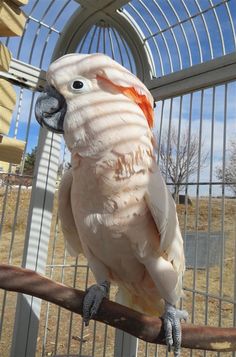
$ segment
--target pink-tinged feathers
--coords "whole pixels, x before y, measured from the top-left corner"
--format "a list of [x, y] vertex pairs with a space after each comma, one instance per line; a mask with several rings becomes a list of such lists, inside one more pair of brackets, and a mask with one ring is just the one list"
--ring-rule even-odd
[[[72, 154], [72, 168], [63, 180], [59, 195], [59, 206], [63, 232], [71, 250], [77, 254], [81, 251], [81, 247], [98, 282], [110, 279], [118, 284], [123, 303], [145, 312], [162, 314], [164, 299], [174, 305], [182, 294], [182, 276], [184, 269], [183, 243], [180, 231], [174, 202], [167, 189], [156, 162], [154, 150], [154, 139], [150, 129], [153, 125], [153, 98], [144, 84], [130, 72], [107, 56], [100, 54], [85, 55], [73, 54], [60, 58], [50, 66], [47, 77], [49, 84], [53, 85], [64, 97], [67, 103], [67, 112], [64, 123], [65, 141]], [[85, 82], [85, 89], [77, 92], [71, 89], [71, 82], [78, 79]]]

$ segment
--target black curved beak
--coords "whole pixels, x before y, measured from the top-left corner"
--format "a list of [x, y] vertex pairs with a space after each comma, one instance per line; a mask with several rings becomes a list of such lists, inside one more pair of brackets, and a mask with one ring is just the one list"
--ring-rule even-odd
[[63, 134], [64, 132], [63, 127], [63, 123], [67, 108], [66, 102], [64, 98], [56, 89], [52, 87], [47, 85], [43, 93], [41, 93], [37, 99], [35, 107], [35, 115], [37, 120], [41, 126], [45, 126], [51, 131], [57, 133]]

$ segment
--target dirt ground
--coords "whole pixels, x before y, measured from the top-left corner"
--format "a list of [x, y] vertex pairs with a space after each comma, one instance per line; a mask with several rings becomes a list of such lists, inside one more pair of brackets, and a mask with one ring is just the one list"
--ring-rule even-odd
[[[189, 312], [190, 320], [196, 324], [228, 327], [232, 326], [236, 318], [234, 307], [236, 288], [235, 262], [236, 210], [236, 200], [227, 198], [206, 198], [202, 197], [198, 199], [192, 199], [192, 206], [178, 205], [178, 214], [182, 232], [220, 232], [224, 238], [221, 249], [224, 252], [221, 257], [221, 264], [203, 269], [187, 269], [184, 278], [185, 296], [181, 306]], [[43, 301], [40, 320], [38, 340], [37, 357], [62, 355], [105, 356], [109, 357], [113, 356], [114, 340], [114, 329], [99, 323], [91, 323], [89, 327], [84, 328], [81, 323], [82, 318]], [[0, 220], [2, 216], [2, 231], [0, 237], [0, 263], [9, 263], [20, 266], [24, 247], [24, 242], [31, 191], [25, 189], [20, 191], [13, 189], [5, 195], [4, 189], [0, 189]], [[64, 249], [64, 242], [57, 223], [57, 197], [55, 197], [54, 211], [52, 222], [51, 237], [48, 254], [48, 264], [46, 274], [54, 280], [83, 289], [94, 282], [93, 275], [87, 270], [85, 258], [81, 257], [77, 260], [66, 255]], [[9, 357], [13, 327], [16, 298], [16, 294], [0, 291], [0, 331], [1, 335], [0, 346], [0, 357]], [[139, 357], [148, 356], [153, 357], [159, 350], [159, 356], [166, 356], [166, 348], [146, 344], [140, 340], [138, 352]], [[203, 351], [194, 351], [192, 356], [205, 356]], [[182, 356], [191, 356], [189, 351], [183, 349]], [[113, 287], [110, 298], [114, 299], [116, 288]], [[208, 352], [206, 356], [217, 356], [216, 352]], [[232, 353], [222, 353], [222, 356], [232, 356]], [[1, 216], [4, 209], [5, 215]]]

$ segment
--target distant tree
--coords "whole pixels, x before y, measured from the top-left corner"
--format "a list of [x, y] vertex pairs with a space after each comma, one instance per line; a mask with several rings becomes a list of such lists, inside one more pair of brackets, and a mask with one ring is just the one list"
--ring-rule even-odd
[[59, 165], [57, 173], [58, 177], [59, 180], [62, 176], [63, 172], [63, 163], [62, 161]]
[[216, 175], [220, 181], [225, 182], [226, 186], [228, 186], [232, 193], [236, 196], [236, 140], [231, 140], [229, 143], [229, 149], [227, 150], [229, 154], [228, 156], [228, 160], [226, 161], [225, 170], [221, 168], [217, 167], [216, 170]]
[[163, 175], [168, 181], [172, 182], [174, 187], [173, 194], [175, 201], [178, 202], [179, 198], [179, 193], [184, 187], [186, 180], [197, 172], [199, 164], [203, 168], [209, 154], [205, 152], [203, 143], [201, 143], [201, 152], [200, 163], [199, 160], [199, 138], [197, 134], [193, 133], [189, 136], [188, 130], [182, 131], [179, 136], [176, 127], [172, 127], [170, 132], [166, 129], [162, 134], [162, 142], [159, 148], [160, 162], [160, 169]]
[[64, 171], [66, 171], [71, 168], [71, 164], [67, 161], [63, 163], [63, 162], [60, 163], [58, 169], [58, 178], [60, 179], [63, 175]]
[[33, 148], [35, 149], [32, 149], [31, 153], [27, 153], [26, 155], [24, 167], [23, 173], [26, 175], [33, 175], [34, 171], [35, 162], [36, 158], [37, 147]]
[[70, 169], [72, 167], [71, 163], [67, 161], [65, 164], [65, 169], [66, 171]]

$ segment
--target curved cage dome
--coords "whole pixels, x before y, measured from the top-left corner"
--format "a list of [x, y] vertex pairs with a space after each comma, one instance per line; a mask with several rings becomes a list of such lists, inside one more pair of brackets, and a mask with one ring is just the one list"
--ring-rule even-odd
[[112, 2], [107, 0], [93, 1], [86, 0], [50, 1], [32, 0], [23, 8], [28, 17], [22, 38], [7, 38], [5, 42], [13, 54], [14, 58], [45, 70], [53, 58], [69, 52], [103, 52], [111, 56], [137, 74], [144, 80], [148, 78], [159, 77], [234, 52], [236, 44], [235, 28], [236, 18], [236, 3], [232, 0], [178, 0], [134, 0], [129, 2], [124, 0], [116, 0]]

